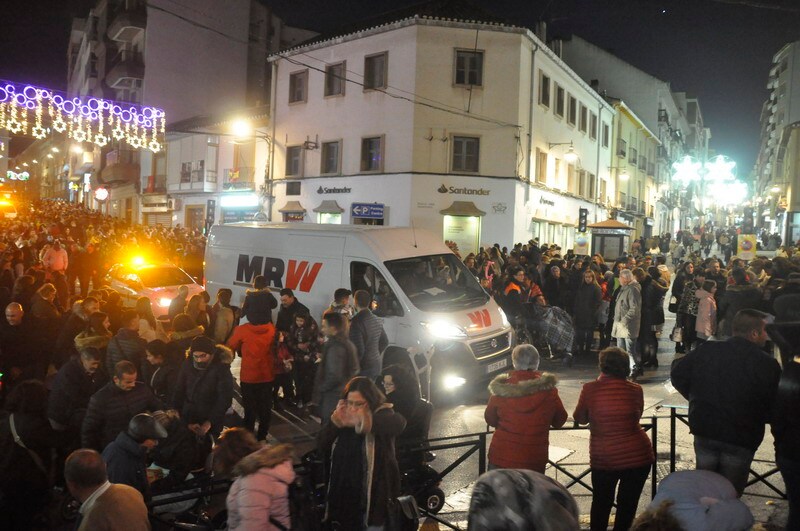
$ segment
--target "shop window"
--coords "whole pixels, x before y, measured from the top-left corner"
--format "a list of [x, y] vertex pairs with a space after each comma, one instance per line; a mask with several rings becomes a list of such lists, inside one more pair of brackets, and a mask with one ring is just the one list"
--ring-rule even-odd
[[317, 215], [317, 223], [324, 224], [342, 224], [342, 213], [334, 213], [318, 212]]
[[346, 76], [346, 65], [345, 61], [340, 63], [328, 65], [325, 70], [325, 75], [324, 96], [339, 96], [345, 94]]
[[388, 74], [387, 70], [388, 56], [388, 51], [383, 53], [372, 55], [365, 57], [364, 74], [364, 90], [386, 89], [388, 85]]
[[567, 121], [569, 125], [575, 126], [577, 118], [577, 100], [573, 95], [568, 95]]
[[336, 174], [340, 173], [340, 163], [341, 141], [333, 141], [331, 142], [323, 142], [321, 152], [321, 174]]
[[545, 74], [540, 70], [539, 102], [542, 106], [549, 108], [550, 106], [550, 96], [551, 82], [550, 77]]
[[455, 50], [455, 85], [482, 86], [484, 52], [472, 50]]
[[554, 114], [559, 117], [563, 118], [565, 109], [565, 89], [556, 83], [555, 86], [555, 105]]
[[453, 136], [453, 150], [452, 171], [479, 173], [479, 162], [480, 140], [478, 137]]
[[304, 222], [305, 213], [301, 212], [283, 212], [283, 222]]
[[286, 185], [286, 196], [297, 196], [301, 195], [301, 182], [287, 182]]
[[375, 172], [382, 171], [383, 167], [383, 137], [370, 137], [362, 139], [361, 154], [361, 163], [360, 167], [362, 172]]
[[301, 176], [302, 146], [288, 146], [286, 150], [286, 167], [285, 176]]
[[307, 101], [308, 75], [308, 70], [292, 73], [291, 72], [289, 79], [289, 103], [298, 103]]
[[373, 313], [380, 317], [401, 316], [404, 314], [403, 309], [393, 290], [380, 271], [371, 264], [360, 262], [351, 262], [350, 271], [351, 291], [364, 290], [371, 294], [373, 301]]

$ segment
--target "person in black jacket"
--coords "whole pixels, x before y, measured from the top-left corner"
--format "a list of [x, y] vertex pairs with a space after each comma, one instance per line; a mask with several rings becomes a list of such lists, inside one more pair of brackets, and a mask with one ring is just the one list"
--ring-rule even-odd
[[542, 289], [544, 295], [548, 305], [564, 308], [565, 302], [564, 297], [568, 290], [568, 281], [562, 274], [561, 268], [557, 266], [550, 267], [550, 276], [546, 281]]
[[171, 300], [168, 311], [168, 315], [171, 320], [175, 318], [178, 315], [184, 313], [186, 309], [189, 290], [188, 286], [183, 285], [179, 287], [177, 296]]
[[779, 384], [775, 406], [773, 413], [772, 431], [775, 442], [776, 462], [784, 479], [789, 506], [789, 516], [786, 529], [793, 530], [800, 529], [800, 418], [797, 414], [800, 409], [800, 357], [795, 357], [792, 362], [786, 364]]
[[99, 349], [91, 347], [81, 349], [79, 357], [69, 360], [56, 374], [48, 400], [48, 417], [52, 425], [59, 430], [66, 430], [79, 439], [82, 424], [91, 396], [108, 382], [108, 376], [101, 367], [102, 353]]
[[592, 347], [594, 333], [598, 320], [598, 312], [602, 298], [602, 291], [596, 279], [595, 272], [587, 268], [583, 273], [583, 280], [574, 293], [573, 315], [576, 329], [577, 351], [578, 355], [584, 354], [589, 355]]
[[734, 285], [729, 285], [720, 299], [717, 314], [720, 325], [717, 337], [720, 339], [725, 339], [732, 336], [732, 324], [734, 316], [742, 309], [754, 308], [756, 309], [760, 307], [762, 300], [762, 290], [757, 286], [750, 283], [746, 272], [743, 268], [737, 267], [732, 269], [730, 274], [734, 281]]
[[53, 361], [56, 367], [59, 368], [74, 355], [78, 354], [77, 353], [74, 342], [76, 337], [85, 330], [89, 323], [89, 316], [94, 313], [98, 312], [100, 308], [100, 302], [94, 297], [87, 297], [73, 306], [72, 312], [70, 313], [61, 329], [56, 342]]
[[41, 366], [41, 359], [39, 349], [40, 345], [36, 339], [36, 332], [31, 321], [19, 303], [12, 302], [5, 309], [5, 319], [0, 320], [0, 373], [2, 373], [2, 392], [7, 393], [21, 381], [36, 377], [36, 367]]
[[161, 403], [144, 383], [137, 381], [137, 369], [133, 364], [127, 361], [121, 361], [115, 367], [112, 380], [93, 395], [90, 400], [83, 422], [81, 432], [81, 447], [102, 451], [120, 432], [124, 430], [133, 416], [148, 411], [154, 411], [164, 408]]
[[217, 438], [223, 427], [225, 413], [231, 405], [233, 396], [233, 379], [229, 366], [233, 359], [232, 351], [222, 345], [216, 345], [208, 336], [198, 336], [192, 340], [189, 357], [184, 361], [178, 376], [171, 404], [181, 413], [181, 417], [198, 436], [204, 437], [208, 432]]
[[185, 354], [171, 350], [164, 341], [157, 339], [147, 343], [145, 359], [142, 363], [142, 378], [145, 383], [159, 400], [166, 404], [170, 402], [182, 363], [185, 358]]
[[253, 290], [247, 290], [242, 308], [242, 314], [251, 324], [258, 325], [272, 323], [272, 312], [277, 306], [277, 301], [268, 287], [266, 278], [262, 275], [256, 275], [253, 281]]
[[127, 310], [123, 312], [121, 319], [121, 325], [116, 333], [111, 339], [108, 344], [107, 351], [107, 370], [110, 374], [118, 362], [126, 360], [132, 363], [137, 367], [140, 367], [145, 357], [145, 352], [146, 342], [138, 335], [139, 325], [139, 316], [137, 310]]
[[[640, 284], [642, 288], [642, 309], [639, 342], [642, 355], [642, 366], [647, 367], [658, 367], [657, 353], [658, 349], [658, 339], [657, 334], [661, 329], [665, 321], [664, 308], [664, 299], [668, 289], [666, 282], [661, 279], [661, 273], [657, 266], [650, 266], [646, 274], [642, 271]], [[638, 267], [634, 272], [638, 279], [637, 271], [641, 271]]]
[[374, 381], [381, 374], [384, 349], [388, 346], [388, 340], [381, 319], [373, 314], [370, 308], [372, 300], [370, 293], [364, 290], [357, 290], [354, 297], [357, 313], [350, 322], [349, 338], [356, 348], [359, 360], [360, 368], [359, 375], [367, 377]]
[[689, 401], [689, 426], [693, 434], [698, 469], [715, 471], [729, 479], [741, 496], [746, 485], [753, 456], [763, 439], [765, 423], [770, 422], [770, 409], [774, 402], [781, 371], [778, 362], [762, 350], [767, 338], [765, 328], [767, 315], [756, 310], [742, 310], [734, 317], [732, 331], [734, 336], [726, 341], [713, 341], [704, 343], [684, 357], [677, 360], [671, 369], [671, 380], [676, 389]]
[[166, 430], [150, 414], [141, 413], [134, 416], [129, 422], [126, 430], [119, 433], [113, 442], [107, 445], [101, 454], [106, 464], [109, 482], [116, 484], [125, 484], [138, 490], [143, 496], [146, 502], [150, 500], [150, 489], [146, 471], [148, 453], [156, 447], [161, 439], [165, 439], [168, 435]]
[[280, 290], [280, 298], [281, 306], [279, 310], [276, 322], [276, 330], [279, 332], [288, 332], [292, 325], [295, 321], [295, 317], [299, 311], [303, 310], [310, 315], [308, 308], [298, 301], [292, 290], [288, 288], [285, 288]]
[[150, 452], [154, 464], [169, 471], [168, 475], [153, 484], [153, 493], [174, 491], [187, 477], [191, 471], [203, 468], [207, 457], [211, 450], [211, 441], [207, 438], [199, 440], [195, 432], [189, 429], [179, 416], [179, 412], [175, 410], [155, 411], [152, 415], [167, 432], [167, 437], [159, 441], [158, 446]]

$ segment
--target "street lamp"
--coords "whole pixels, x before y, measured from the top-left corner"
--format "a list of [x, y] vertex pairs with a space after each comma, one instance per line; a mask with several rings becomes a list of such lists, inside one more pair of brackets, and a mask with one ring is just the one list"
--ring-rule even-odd
[[248, 121], [241, 119], [237, 119], [232, 123], [231, 128], [231, 132], [233, 136], [239, 138], [243, 138], [252, 137], [254, 132], [252, 126]]
[[548, 149], [558, 146], [568, 145], [569, 147], [564, 156], [564, 160], [569, 163], [573, 163], [578, 160], [578, 156], [574, 149], [574, 146], [572, 141], [568, 142], [554, 143], [548, 143]]
[[[262, 199], [261, 212], [257, 213], [255, 217], [257, 221], [272, 221], [272, 202], [273, 198], [272, 187], [272, 180], [270, 170], [272, 140], [268, 135], [258, 134], [255, 129], [249, 121], [244, 119], [236, 119], [231, 123], [230, 130], [230, 134], [235, 137], [235, 141], [264, 140], [267, 146], [267, 156], [265, 160], [264, 177], [264, 183], [260, 189], [260, 194]], [[265, 209], [263, 202], [265, 199], [267, 204]], [[263, 211], [266, 210], [266, 215]]]

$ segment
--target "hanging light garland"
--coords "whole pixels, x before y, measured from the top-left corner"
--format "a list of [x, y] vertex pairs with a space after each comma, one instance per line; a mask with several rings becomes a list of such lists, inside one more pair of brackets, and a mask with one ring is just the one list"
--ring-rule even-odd
[[66, 133], [68, 137], [78, 142], [92, 142], [102, 148], [112, 140], [123, 141], [135, 149], [144, 148], [157, 152], [163, 150], [166, 118], [164, 111], [158, 108], [134, 105], [96, 98], [70, 98], [50, 90], [28, 85], [22, 85], [0, 80], [0, 128], [14, 135], [28, 135], [40, 139], [56, 133]]

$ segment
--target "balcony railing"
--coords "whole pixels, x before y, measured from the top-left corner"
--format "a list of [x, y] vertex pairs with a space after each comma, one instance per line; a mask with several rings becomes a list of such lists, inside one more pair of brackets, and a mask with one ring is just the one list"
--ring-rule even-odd
[[144, 65], [142, 53], [124, 49], [120, 50], [112, 62], [112, 66], [106, 77], [106, 81], [109, 86], [116, 88], [131, 88], [142, 80], [144, 76]]
[[238, 168], [229, 168], [224, 170], [223, 185], [223, 191], [230, 191], [251, 190], [255, 190], [255, 168], [251, 167], [242, 167]]
[[191, 182], [202, 182], [217, 183], [217, 172], [214, 170], [197, 169], [191, 171]]

